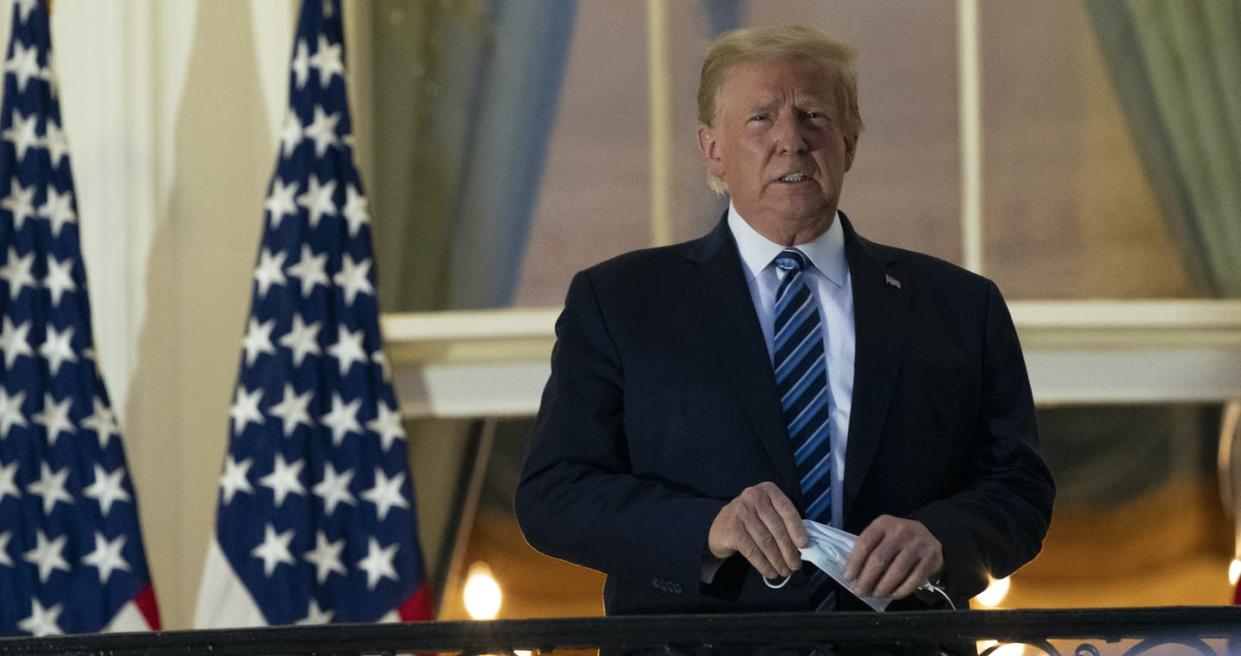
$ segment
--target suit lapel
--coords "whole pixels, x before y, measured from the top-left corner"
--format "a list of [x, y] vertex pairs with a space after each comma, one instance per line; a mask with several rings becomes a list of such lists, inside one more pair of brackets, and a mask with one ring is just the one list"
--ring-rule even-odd
[[855, 350], [854, 379], [845, 465], [843, 518], [847, 518], [875, 454], [888, 412], [888, 407], [893, 394], [906, 336], [907, 301], [910, 293], [910, 282], [881, 257], [877, 248], [857, 235], [846, 218], [843, 222], [846, 238], [846, 256], [849, 264], [853, 288], [856, 343]]
[[780, 410], [771, 364], [733, 239], [725, 221], [721, 221], [714, 230], [698, 242], [690, 252], [682, 268], [682, 283], [691, 305], [725, 366], [730, 380], [761, 442], [768, 453], [779, 476], [776, 482], [792, 499], [800, 498], [792, 452], [784, 420]]

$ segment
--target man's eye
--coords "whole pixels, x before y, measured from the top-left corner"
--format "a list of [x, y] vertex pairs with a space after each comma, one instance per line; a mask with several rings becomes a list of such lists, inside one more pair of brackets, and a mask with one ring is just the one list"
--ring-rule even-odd
[[762, 121], [767, 120], [768, 116], [764, 114], [755, 114], [750, 117], [748, 121]]

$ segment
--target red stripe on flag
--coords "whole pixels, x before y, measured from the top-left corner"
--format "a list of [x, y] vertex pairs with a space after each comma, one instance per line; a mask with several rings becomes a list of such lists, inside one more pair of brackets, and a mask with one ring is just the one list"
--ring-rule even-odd
[[145, 587], [141, 589], [134, 599], [135, 605], [146, 620], [151, 630], [157, 630], [161, 628], [159, 612], [156, 597], [154, 592], [153, 585], [148, 583]]
[[432, 619], [432, 612], [431, 593], [429, 588], [424, 582], [402, 605], [398, 610], [398, 615], [403, 622]]

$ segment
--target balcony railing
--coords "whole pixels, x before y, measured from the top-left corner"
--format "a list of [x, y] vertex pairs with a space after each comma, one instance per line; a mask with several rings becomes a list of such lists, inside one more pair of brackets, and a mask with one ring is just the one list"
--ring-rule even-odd
[[1241, 607], [1182, 607], [1129, 609], [1017, 611], [950, 611], [885, 613], [700, 615], [520, 620], [371, 625], [341, 625], [0, 639], [0, 655], [66, 654], [124, 656], [154, 654], [212, 654], [216, 656], [287, 654], [330, 654], [353, 655], [442, 652], [463, 654], [512, 654], [522, 649], [537, 653], [600, 648], [610, 654], [770, 654], [805, 653], [812, 648], [823, 654], [876, 654], [995, 653], [1001, 649], [1053, 656], [1098, 656], [1106, 654], [1229, 654], [1241, 649]]

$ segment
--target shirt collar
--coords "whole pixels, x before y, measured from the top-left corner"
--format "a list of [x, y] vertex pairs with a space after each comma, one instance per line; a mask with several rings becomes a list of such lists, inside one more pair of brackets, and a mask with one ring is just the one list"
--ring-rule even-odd
[[[748, 280], [753, 280], [766, 268], [785, 247], [769, 240], [751, 227], [730, 202], [728, 214], [728, 224], [738, 247]], [[829, 230], [812, 241], [796, 246], [826, 278], [838, 287], [842, 287], [846, 282], [847, 266], [844, 250], [844, 239], [840, 215], [838, 211]]]

